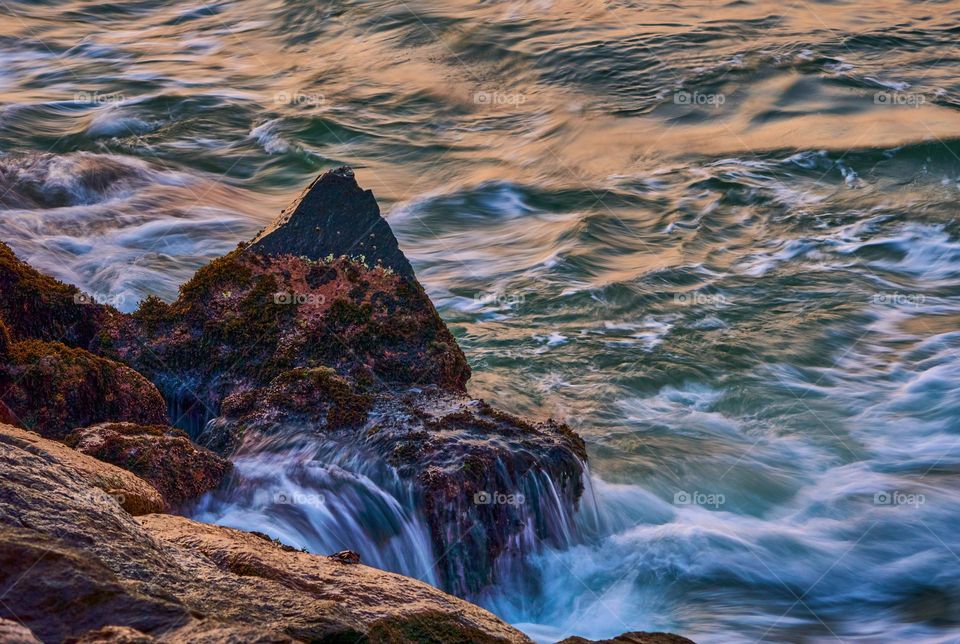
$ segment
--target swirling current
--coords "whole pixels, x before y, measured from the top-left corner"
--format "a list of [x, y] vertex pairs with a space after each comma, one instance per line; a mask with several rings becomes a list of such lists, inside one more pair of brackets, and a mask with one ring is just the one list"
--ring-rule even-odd
[[[5, 0], [0, 9], [0, 217], [4, 238], [24, 260], [129, 312], [149, 293], [170, 300], [195, 269], [257, 233], [318, 171], [347, 163], [373, 192], [423, 283], [475, 369], [469, 391], [515, 412], [566, 419], [587, 441], [592, 473], [589, 539], [566, 549], [544, 549], [532, 563], [536, 579], [512, 579], [476, 600], [543, 643], [574, 634], [598, 639], [633, 630], [672, 630], [702, 642], [953, 641], [960, 637], [960, 116], [960, 2], [896, 0], [830, 1], [423, 0], [130, 0]], [[431, 581], [429, 539], [401, 483], [337, 454], [320, 470], [299, 469], [300, 448], [238, 460], [238, 471], [253, 482], [228, 501], [209, 498], [197, 513], [204, 519], [264, 531], [319, 553], [365, 539], [366, 561]], [[287, 519], [256, 492], [273, 484], [303, 495], [346, 490], [319, 511]]]

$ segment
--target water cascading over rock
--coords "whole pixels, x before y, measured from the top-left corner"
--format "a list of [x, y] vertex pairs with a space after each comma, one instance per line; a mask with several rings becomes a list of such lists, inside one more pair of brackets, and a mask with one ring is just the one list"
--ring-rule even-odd
[[[573, 518], [584, 490], [586, 453], [582, 439], [561, 422], [529, 422], [466, 395], [470, 370], [465, 357], [418, 281], [370, 192], [360, 189], [351, 170], [343, 168], [321, 175], [255, 240], [201, 268], [170, 305], [151, 296], [132, 315], [90, 302], [79, 313], [66, 304], [77, 295], [72, 287], [45, 285], [58, 295], [48, 307], [31, 300], [17, 305], [75, 332], [65, 335], [77, 349], [132, 368], [152, 382], [166, 398], [172, 423], [187, 430], [194, 440], [235, 462], [235, 472], [197, 511], [200, 519], [265, 531], [312, 550], [356, 549], [366, 561], [431, 581], [458, 595], [475, 596], [503, 577], [520, 575], [525, 557], [545, 546], [565, 547], [578, 540]], [[17, 417], [31, 417], [24, 401], [15, 398]], [[30, 334], [17, 325], [13, 339]]]

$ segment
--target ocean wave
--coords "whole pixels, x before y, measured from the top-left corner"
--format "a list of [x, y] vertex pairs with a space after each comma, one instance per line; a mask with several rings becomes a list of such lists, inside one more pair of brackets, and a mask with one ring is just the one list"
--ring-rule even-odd
[[86, 152], [78, 152], [70, 154], [40, 154], [4, 155], [0, 160], [0, 209], [53, 208], [95, 204], [128, 197], [138, 189], [150, 184], [173, 186], [187, 185], [191, 180], [188, 174], [168, 171], [160, 172], [154, 170], [145, 162], [136, 158]]

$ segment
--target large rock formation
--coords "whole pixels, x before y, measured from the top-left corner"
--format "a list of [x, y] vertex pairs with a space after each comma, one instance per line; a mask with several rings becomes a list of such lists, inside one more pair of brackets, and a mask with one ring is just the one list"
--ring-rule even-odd
[[486, 611], [417, 581], [363, 566], [299, 552], [253, 534], [194, 522], [181, 517], [153, 514], [134, 518], [118, 504], [116, 493], [139, 494], [150, 486], [122, 470], [25, 431], [0, 424], [0, 632], [5, 641], [84, 642], [436, 642], [487, 643], [530, 642], [527, 638]]
[[[0, 246], [0, 316], [9, 322], [13, 356], [19, 343], [43, 340], [37, 347], [57, 355], [50, 343], [60, 341], [79, 352], [93, 352], [106, 364], [127, 365], [156, 385], [166, 400], [170, 421], [202, 444], [229, 458], [260, 436], [306, 431], [319, 443], [389, 463], [412, 489], [428, 525], [443, 587], [462, 596], [480, 592], [541, 544], [566, 545], [575, 535], [571, 519], [583, 490], [585, 452], [582, 440], [560, 422], [530, 423], [465, 395], [470, 369], [462, 352], [417, 280], [369, 191], [360, 190], [350, 170], [341, 168], [321, 176], [265, 231], [250, 243], [200, 269], [171, 305], [149, 297], [135, 314], [125, 315], [81, 296], [76, 290], [36, 273]], [[55, 395], [34, 403], [43, 418], [62, 418], [54, 436], [62, 437], [67, 429], [113, 420], [158, 425], [154, 392], [140, 391], [148, 418], [127, 416], [127, 405], [110, 402], [110, 392], [94, 389], [83, 405], [106, 411], [98, 418], [69, 416]], [[43, 295], [34, 301], [19, 292], [27, 285]], [[6, 361], [7, 370], [20, 368], [21, 359]], [[44, 429], [30, 416], [23, 425]], [[133, 373], [124, 383], [139, 383]], [[9, 399], [23, 406], [22, 396]]]

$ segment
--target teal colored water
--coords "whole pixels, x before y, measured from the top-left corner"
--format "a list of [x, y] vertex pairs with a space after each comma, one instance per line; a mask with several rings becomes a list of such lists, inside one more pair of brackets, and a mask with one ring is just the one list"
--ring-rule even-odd
[[[634, 2], [583, 0], [328, 2], [227, 0], [220, 2], [45, 0], [0, 6], [0, 192], [2, 239], [33, 264], [129, 311], [149, 292], [169, 299], [196, 268], [256, 233], [321, 169], [348, 163], [375, 194], [428, 292], [475, 368], [470, 392], [517, 412], [566, 418], [587, 440], [602, 531], [581, 547], [539, 554], [532, 579], [512, 580], [478, 600], [543, 642], [574, 634], [598, 638], [630, 630], [672, 630], [704, 642], [952, 641], [960, 637], [960, 348], [960, 93], [959, 2]], [[423, 526], [411, 519], [411, 548], [423, 559]], [[404, 518], [406, 511], [372, 491], [369, 503]], [[383, 565], [404, 570], [403, 549], [383, 553]], [[239, 512], [230, 520], [266, 529], [262, 516]]]

